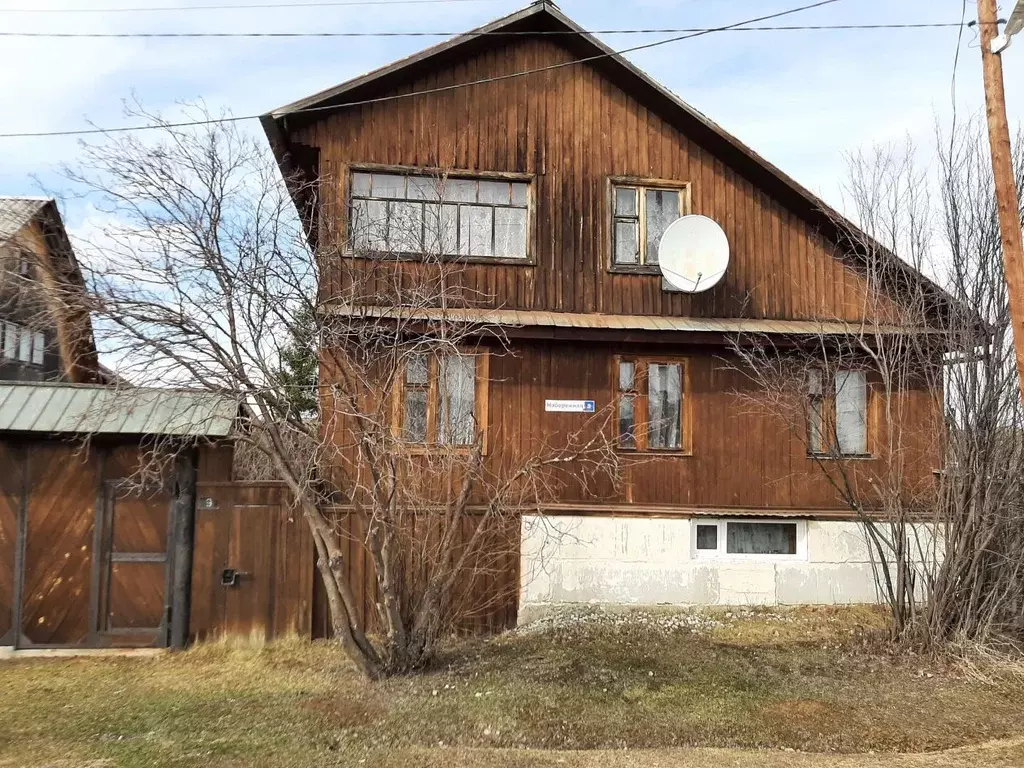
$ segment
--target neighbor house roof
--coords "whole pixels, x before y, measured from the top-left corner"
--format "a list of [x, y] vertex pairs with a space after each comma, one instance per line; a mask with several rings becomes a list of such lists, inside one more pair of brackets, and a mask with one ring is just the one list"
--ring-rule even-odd
[[[960, 312], [967, 311], [939, 286], [870, 238], [855, 225], [799, 183], [573, 21], [548, 0], [540, 0], [523, 9], [366, 74], [278, 108], [260, 117], [263, 126], [286, 179], [309, 163], [306, 148], [291, 145], [287, 136], [294, 125], [314, 120], [332, 110], [378, 98], [431, 67], [443, 65], [488, 47], [495, 34], [557, 34], [557, 40], [578, 57], [573, 63], [594, 66], [617, 85], [693, 139], [716, 152], [724, 160], [819, 229], [826, 238], [845, 245], [852, 255], [863, 257], [868, 249], [892, 261], [898, 285], [890, 286], [897, 292], [908, 285], [921, 285], [937, 306]], [[302, 188], [292, 189], [299, 212], [305, 214], [311, 202]], [[411, 98], [416, 94], [402, 93], [397, 98]]]
[[49, 200], [45, 198], [0, 196], [0, 243], [6, 242], [13, 237], [39, 213]]
[[225, 437], [230, 434], [237, 411], [236, 402], [213, 392], [148, 388], [123, 388], [93, 385], [55, 384], [0, 384], [0, 432], [96, 435], [158, 435], [192, 437]]

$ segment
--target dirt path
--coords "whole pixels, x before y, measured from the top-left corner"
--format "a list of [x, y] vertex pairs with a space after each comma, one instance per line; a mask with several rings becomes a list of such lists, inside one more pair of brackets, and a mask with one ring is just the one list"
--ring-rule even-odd
[[815, 753], [720, 749], [681, 749], [571, 752], [563, 751], [437, 749], [427, 750], [406, 750], [379, 759], [369, 758], [364, 765], [382, 768], [415, 765], [427, 768], [594, 768], [1018, 768], [1024, 765], [1024, 737], [933, 753], [913, 754], [834, 755]]

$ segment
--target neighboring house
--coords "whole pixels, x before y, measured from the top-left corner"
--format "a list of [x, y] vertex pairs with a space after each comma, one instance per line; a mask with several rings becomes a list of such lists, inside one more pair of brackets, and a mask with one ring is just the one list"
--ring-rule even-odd
[[0, 197], [0, 379], [26, 382], [43, 381], [89, 382], [101, 380], [91, 323], [84, 301], [85, 285], [55, 201], [47, 198], [17, 197]]
[[[645, 459], [628, 468], [622, 489], [591, 495], [570, 488], [547, 509], [572, 536], [541, 543], [529, 518], [523, 524], [521, 607], [559, 602], [738, 603], [861, 602], [877, 599], [870, 561], [859, 525], [810, 456], [806, 441], [748, 406], [758, 395], [728, 350], [736, 334], [765, 334], [780, 341], [849, 334], [850, 323], [872, 322], [860, 255], [849, 244], [856, 230], [812, 194], [577, 26], [549, 2], [540, 2], [485, 27], [270, 113], [262, 121], [283, 171], [319, 181], [319, 196], [295, 195], [313, 244], [345, 244], [355, 273], [370, 263], [365, 250], [402, 250], [398, 264], [412, 274], [430, 236], [460, 268], [455, 279], [481, 297], [469, 315], [482, 322], [505, 323], [513, 353], [491, 355], [487, 365], [447, 358], [408, 372], [396, 425], [424, 445], [466, 442], [477, 418], [489, 434], [489, 462], [552, 441], [580, 426], [587, 414], [560, 412], [548, 400], [594, 401], [594, 409], [615, 408], [620, 452]], [[731, 243], [732, 260], [724, 279], [712, 290], [692, 295], [665, 290], [658, 264], [658, 238], [671, 221], [687, 213], [702, 213], [722, 225]], [[809, 388], [822, 420], [842, 419], [836, 453], [856, 459], [866, 477], [883, 460], [885, 423], [880, 393], [869, 375], [849, 370]], [[906, 444], [912, 482], [927, 481], [933, 468], [939, 394], [909, 382], [901, 393], [903, 417], [920, 426], [918, 444]], [[399, 246], [381, 228], [385, 214], [427, 224]], [[901, 277], [943, 296], [921, 276], [901, 266]], [[441, 191], [424, 192], [439, 176], [445, 179]], [[895, 286], [885, 301], [901, 301]]]

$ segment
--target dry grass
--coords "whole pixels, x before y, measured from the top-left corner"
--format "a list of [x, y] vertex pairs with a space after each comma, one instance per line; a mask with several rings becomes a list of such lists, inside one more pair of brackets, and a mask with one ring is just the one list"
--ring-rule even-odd
[[[882, 624], [878, 613], [862, 609], [808, 609], [783, 613], [756, 610], [742, 617], [719, 612], [702, 615], [697, 632], [682, 628], [668, 611], [555, 625], [543, 632], [515, 634], [455, 646], [432, 673], [371, 686], [361, 682], [332, 646], [291, 641], [267, 645], [209, 644], [182, 654], [143, 658], [32, 659], [0, 663], [0, 766], [308, 766], [319, 765], [436, 766], [658, 765], [755, 766], [993, 766], [1024, 765], [1024, 709], [1020, 705], [1024, 683], [1017, 678], [981, 679], [952, 666], [881, 652], [874, 636]], [[938, 754], [893, 756], [975, 745], [1002, 739], [1004, 743]]]

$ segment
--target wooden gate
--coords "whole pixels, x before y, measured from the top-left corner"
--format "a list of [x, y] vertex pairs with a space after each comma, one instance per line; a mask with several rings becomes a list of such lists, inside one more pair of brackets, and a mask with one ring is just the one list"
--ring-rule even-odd
[[288, 508], [286, 488], [276, 483], [200, 483], [197, 492], [199, 503], [196, 511], [193, 560], [191, 631], [193, 637], [241, 636], [260, 640], [290, 635], [308, 638], [311, 634], [314, 568], [314, 548], [307, 522]]
[[167, 641], [171, 564], [169, 544], [173, 522], [171, 494], [164, 488], [139, 489], [115, 480], [105, 482], [104, 502], [100, 517], [101, 529], [99, 588], [95, 596], [96, 602], [97, 632], [103, 644], [123, 646], [165, 645]]
[[125, 482], [138, 465], [138, 440], [78, 442], [58, 439], [38, 440], [8, 438], [0, 440], [0, 646], [61, 648], [165, 646], [169, 639], [169, 607], [175, 600], [171, 586], [174, 575], [172, 527], [175, 505], [168, 487], [142, 492]]

